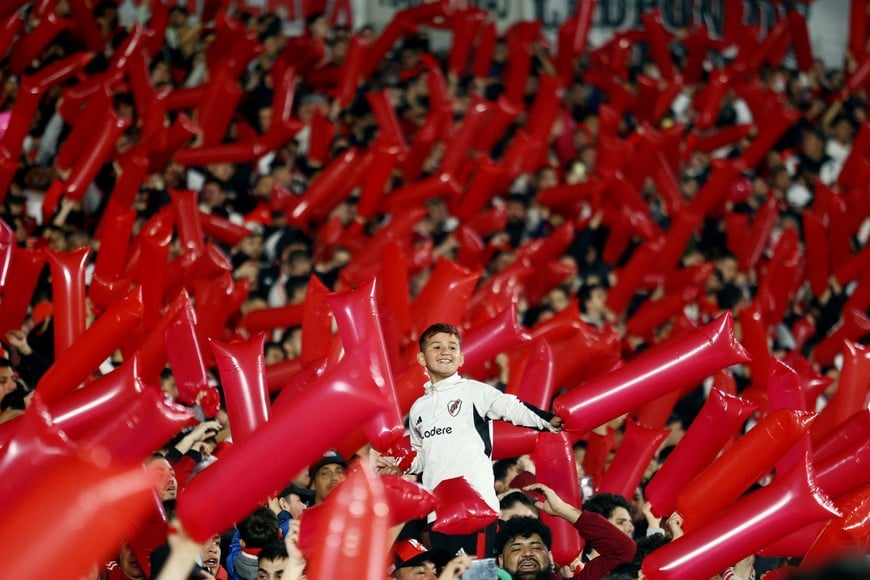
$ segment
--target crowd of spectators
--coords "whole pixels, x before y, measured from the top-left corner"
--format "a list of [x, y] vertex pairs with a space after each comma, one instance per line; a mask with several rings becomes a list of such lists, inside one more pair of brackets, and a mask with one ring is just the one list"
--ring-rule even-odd
[[[791, 229], [805, 245], [803, 215], [830, 201], [825, 191], [851, 205], [848, 257], [864, 255], [870, 228], [866, 181], [841, 188], [841, 172], [852, 154], [867, 163], [867, 153], [852, 151], [859, 131], [868, 133], [866, 86], [844, 95], [845, 83], [863, 62], [850, 53], [839, 68], [817, 60], [803, 72], [789, 59], [763, 63], [751, 78], [758, 93], [800, 113], [755, 166], [744, 168], [728, 187], [727, 200], [703, 218], [680, 254], [680, 269], [709, 264], [712, 269], [678, 314], [647, 332], [633, 334], [626, 324], [634, 313], [665, 295], [663, 279], [643, 282], [622, 311], [613, 309], [607, 297], [639, 249], [652, 242], [649, 230], [668, 232], [678, 221], [655, 179], [642, 179], [637, 194], [647, 210], [646, 232], [622, 218], [609, 190], [562, 203], [542, 203], [541, 195], [565, 186], [600, 184], [601, 135], [616, 99], [606, 83], [586, 72], [591, 56], [576, 61], [568, 84], [562, 88], [542, 163], [525, 167], [493, 195], [484, 209], [503, 220], [482, 235], [480, 288], [510, 266], [533, 241], [545, 239], [564, 224], [574, 224], [573, 237], [562, 256], [563, 276], [537, 298], [518, 290], [516, 303], [522, 324], [530, 328], [575, 305], [579, 318], [602, 333], [616, 335], [624, 360], [661, 341], [679, 324], [700, 325], [729, 310], [736, 316], [752, 304], [781, 239]], [[301, 37], [288, 37], [281, 15], [237, 9], [224, 17], [257, 34], [258, 49], [237, 80], [243, 92], [227, 135], [265, 134], [273, 122], [276, 83], [270, 72], [298, 46], [319, 47], [319, 61], [298, 80], [292, 115], [303, 127], [290, 142], [247, 163], [220, 162], [187, 166], [172, 160], [146, 175], [132, 202], [135, 235], [170, 202], [170, 189], [196, 190], [200, 210], [250, 230], [237, 245], [218, 244], [228, 259], [234, 280], [247, 282], [249, 291], [221, 337], [244, 338], [250, 334], [238, 321], [259, 309], [303, 304], [312, 279], [334, 292], [349, 286], [343, 272], [361, 246], [394, 221], [388, 212], [360, 214], [360, 191], [355, 188], [316, 223], [295, 223], [289, 215], [317, 179], [328, 174], [331, 163], [352, 148], [372, 148], [383, 131], [367, 95], [383, 92], [409, 144], [424, 131], [433, 110], [432, 67], [442, 71], [457, 128], [478, 98], [493, 102], [505, 97], [511, 38], [499, 37], [485, 76], [444, 73], [448, 55], [433, 48], [426, 26], [407, 32], [360, 83], [347, 107], [338, 102], [336, 80], [355, 39], [376, 40], [378, 31], [332, 23], [324, 13], [308, 14]], [[68, 177], [54, 160], [71, 130], [62, 113], [64, 90], [52, 89], [40, 101], [0, 214], [20, 247], [66, 251], [88, 246], [96, 256], [107, 242], [96, 234], [121, 174], [118, 159], [141, 139], [142, 123], [131, 90], [120, 88], [112, 97], [115, 113], [130, 123], [81, 199], [63, 198], [44, 215], [44, 201], [53, 183]], [[594, 493], [595, 479], [583, 471], [586, 436], [575, 446], [579, 477], [585, 486], [583, 506], [569, 506], [538, 484], [510, 485], [516, 474], [535, 472], [530, 457], [494, 464], [503, 514], [520, 516], [528, 529], [508, 528], [499, 540], [499, 564], [508, 565], [506, 542], [516, 537], [551, 542], [536, 523], [539, 513], [598, 513], [637, 542], [627, 548], [605, 537], [604, 544], [617, 559], [601, 576], [574, 576], [598, 554], [581, 554], [564, 577], [594, 577], [637, 578], [643, 556], [682, 532], [678, 513], [661, 522], [644, 502], [643, 488], [697, 414], [711, 389], [708, 381], [677, 401], [667, 425], [672, 434], [653, 458], [633, 499]], [[660, 118], [642, 118], [642, 104], [620, 109], [613, 138], [638, 144], [645, 132], [682, 128], [675, 185], [682, 203], [690, 204], [715, 172], [716, 160], [737, 159], [767, 122], [742, 91], [725, 90], [711, 127], [696, 129], [707, 79], [733, 59], [733, 48], [724, 44], [710, 50], [700, 82], [682, 84]], [[345, 458], [329, 456], [291, 483], [269, 505], [203, 546], [196, 570], [220, 578], [259, 578], [300, 577], [304, 566], [296, 543], [299, 517], [306, 506], [319, 504], [344, 478]], [[13, 421], [25, 411], [41, 376], [53, 362], [53, 284], [47, 267], [39, 278], [23, 327], [6, 329], [0, 363], [1, 422]], [[825, 290], [814, 294], [807, 282], [796, 285], [780, 316], [767, 327], [770, 354], [811, 358], [814, 348], [842, 322], [844, 305], [869, 278], [863, 274], [844, 283], [832, 274]], [[221, 40], [216, 22], [202, 22], [179, 4], [169, 8], [164, 41], [149, 63], [150, 84], [156, 91], [198, 87], [210, 78], [209, 53]], [[177, 489], [220, 458], [221, 449], [233, 443], [224, 409], [182, 433], [146, 464], [166, 475], [160, 492], [169, 515]], [[409, 247], [420, 253], [408, 283], [412, 299], [421, 293], [438, 259], [462, 260], [467, 222], [455, 216], [462, 195], [450, 194], [419, 201], [425, 211], [414, 226]], [[148, 23], [147, 3], [127, 14], [112, 0], [102, 0], [93, 6], [93, 19], [107, 48], [88, 63], [80, 78], [103, 71], [136, 23]], [[530, 73], [522, 92], [523, 110], [486, 153], [501, 160], [525, 121], [544, 77], [556, 73], [555, 48], [541, 36], [532, 42]], [[775, 218], [751, 266], [735, 255], [727, 220], [734, 215], [761, 219], [772, 201]], [[650, 78], [660, 94], [668, 83], [643, 41], [624, 52], [626, 76], [618, 81], [632, 95]], [[397, 578], [435, 577], [434, 567], [449, 561], [418, 543], [401, 553], [399, 543], [391, 573]], [[297, 325], [273, 329], [265, 344], [266, 366], [300, 358], [305, 335]], [[83, 39], [69, 26], [47, 44], [22, 74], [29, 75], [82, 50]], [[422, 162], [419, 177], [397, 170], [390, 173], [386, 191], [395, 191], [436, 174], [451, 145], [449, 137], [436, 144]], [[136, 579], [148, 577], [127, 543], [97, 577]], [[34, 30], [49, 13], [70, 20], [73, 2], [31, 3], [22, 10], [23, 30]], [[0, 114], [13, 111], [21, 86], [21, 77], [0, 65]], [[722, 577], [748, 580], [782, 563], [751, 557], [722, 572]], [[510, 357], [502, 354], [476, 377], [504, 389], [509, 380]], [[708, 150], [692, 149], [685, 143], [745, 125], [745, 134]], [[834, 379], [813, 404], [819, 411], [837, 387], [839, 360], [815, 362], [815, 370]], [[732, 367], [737, 392], [753, 396], [751, 366]], [[625, 417], [589, 435], [609, 438], [616, 452]], [[680, 68], [687, 57], [680, 42], [691, 31], [675, 31], [671, 57]], [[471, 562], [464, 556], [451, 561], [440, 578], [456, 578]], [[860, 333], [852, 340], [867, 340], [867, 300], [858, 301]], [[165, 369], [161, 387], [169, 399], [176, 397], [171, 370]], [[123, 361], [120, 350], [94, 374], [105, 374]], [[165, 547], [146, 568], [168, 564]], [[14, 281], [7, 281], [3, 298], [15, 291]], [[522, 489], [546, 494], [531, 501]], [[170, 259], [184, 251], [175, 239]], [[411, 201], [393, 214], [416, 210]], [[433, 569], [416, 576], [405, 575], [418, 568]], [[810, 320], [810, 333], [798, 332]], [[100, 314], [89, 307], [89, 320]]]

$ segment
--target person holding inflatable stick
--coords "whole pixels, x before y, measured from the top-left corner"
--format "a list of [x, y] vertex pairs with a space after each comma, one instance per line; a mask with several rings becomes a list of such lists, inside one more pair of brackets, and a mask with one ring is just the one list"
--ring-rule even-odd
[[[561, 431], [562, 419], [556, 415], [529, 405], [484, 383], [461, 377], [458, 372], [464, 361], [459, 328], [445, 323], [436, 323], [424, 330], [419, 339], [418, 363], [426, 368], [430, 379], [424, 386], [425, 394], [412, 405], [409, 416], [411, 452], [401, 457], [384, 456], [379, 459], [380, 467], [388, 467], [396, 462], [399, 469], [407, 473], [421, 473], [424, 488], [433, 490], [443, 481], [462, 476], [496, 514], [499, 510], [492, 467], [492, 419], [508, 420], [517, 425], [555, 432]], [[482, 558], [491, 555], [494, 545], [495, 521], [477, 532], [465, 535], [449, 535], [431, 531], [432, 549], [443, 549], [453, 555], [461, 549]], [[438, 519], [434, 512], [428, 516], [430, 523]], [[457, 450], [464, 450], [464, 457], [457, 457]]]

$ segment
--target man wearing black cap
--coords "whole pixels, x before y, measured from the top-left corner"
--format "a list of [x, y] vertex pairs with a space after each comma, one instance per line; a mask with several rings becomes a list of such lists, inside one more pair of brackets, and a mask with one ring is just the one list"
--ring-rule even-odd
[[[289, 518], [298, 519], [306, 508], [311, 506], [314, 502], [315, 492], [309, 489], [305, 489], [293, 483], [292, 483], [278, 494], [278, 504], [281, 510], [289, 514]], [[279, 522], [281, 519], [281, 514], [279, 514]]]
[[324, 456], [309, 468], [309, 487], [314, 493], [314, 506], [322, 503], [331, 491], [331, 490], [345, 479], [345, 469], [347, 466], [347, 462], [341, 455], [334, 451], [328, 451]]

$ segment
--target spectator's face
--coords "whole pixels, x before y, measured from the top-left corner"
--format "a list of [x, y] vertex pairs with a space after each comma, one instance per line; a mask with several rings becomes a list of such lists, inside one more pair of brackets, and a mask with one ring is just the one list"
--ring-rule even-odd
[[632, 538], [634, 528], [630, 514], [624, 507], [616, 507], [613, 511], [608, 519], [627, 535]]
[[156, 488], [160, 495], [162, 501], [173, 500], [177, 498], [177, 482], [173, 468], [166, 459], [159, 458], [151, 460], [147, 466], [150, 471], [158, 474], [158, 480], [156, 484]]
[[539, 515], [527, 505], [520, 503], [516, 503], [508, 508], [501, 509], [500, 514], [500, 519], [505, 522], [513, 517], [533, 517], [538, 519]]
[[464, 362], [464, 358], [458, 337], [444, 332], [440, 332], [428, 338], [423, 352], [418, 353], [418, 362], [426, 367], [432, 381], [436, 382], [455, 374]]
[[548, 571], [551, 563], [548, 550], [541, 537], [537, 533], [527, 538], [519, 537], [514, 538], [507, 543], [499, 557], [500, 566], [518, 580], [536, 580], [539, 573]]
[[319, 469], [314, 476], [312, 486], [315, 492], [315, 503], [319, 504], [325, 499], [335, 486], [345, 480], [344, 466], [337, 464], [327, 464]]
[[142, 580], [146, 577], [140, 566], [140, 565], [129, 545], [123, 544], [119, 556], [119, 566], [126, 579], [133, 580]]
[[268, 560], [264, 560], [260, 559], [258, 563], [258, 567], [257, 580], [278, 580], [282, 578], [284, 570], [288, 563], [288, 559]]
[[10, 393], [16, 389], [16, 384], [14, 380], [14, 373], [12, 367], [0, 367], [0, 400], [7, 394]]
[[216, 534], [202, 545], [200, 554], [204, 567], [208, 569], [214, 576], [220, 564], [221, 553], [220, 542], [220, 535]]
[[290, 513], [293, 519], [298, 519], [307, 507], [306, 503], [303, 503], [299, 495], [292, 493], [281, 499], [282, 503], [281, 508]]
[[437, 571], [435, 565], [430, 562], [424, 562], [423, 564], [416, 566], [399, 568], [396, 572], [398, 580], [436, 580], [437, 576]]

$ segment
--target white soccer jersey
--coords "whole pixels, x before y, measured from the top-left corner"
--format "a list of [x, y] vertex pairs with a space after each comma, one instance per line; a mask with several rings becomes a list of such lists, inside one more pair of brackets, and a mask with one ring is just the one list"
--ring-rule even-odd
[[422, 473], [422, 485], [432, 491], [442, 481], [460, 476], [464, 477], [490, 507], [498, 511], [498, 500], [495, 491], [491, 456], [492, 450], [492, 419], [506, 420], [518, 425], [544, 430], [554, 430], [548, 421], [538, 415], [516, 397], [506, 394], [482, 382], [463, 378], [457, 373], [433, 385], [427, 382], [424, 387], [426, 393], [412, 405], [409, 415], [410, 441], [417, 455], [408, 471], [410, 473]]

